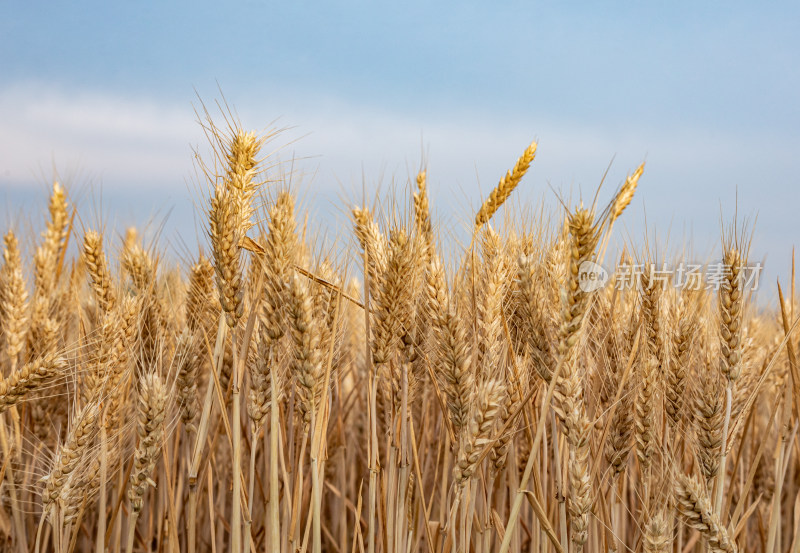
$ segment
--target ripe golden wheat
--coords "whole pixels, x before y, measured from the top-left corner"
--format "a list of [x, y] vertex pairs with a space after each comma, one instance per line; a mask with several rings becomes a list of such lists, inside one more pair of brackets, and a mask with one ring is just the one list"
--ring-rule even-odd
[[[726, 231], [720, 261], [728, 269], [718, 290], [681, 290], [655, 278], [653, 251], [628, 252], [617, 263], [643, 258], [644, 269], [630, 289], [585, 290], [580, 276], [585, 262], [603, 262], [614, 224], [629, 205], [643, 175], [643, 164], [625, 180], [604, 209], [574, 205], [552, 220], [491, 222], [533, 163], [537, 144], [532, 143], [476, 212], [468, 248], [440, 242], [426, 171], [412, 179], [405, 219], [395, 197], [378, 206], [353, 205], [349, 259], [321, 256], [279, 166], [258, 156], [269, 137], [246, 131], [233, 123], [221, 128], [207, 121], [214, 159], [204, 165], [207, 245], [176, 268], [156, 244], [145, 244], [132, 228], [120, 242], [111, 234], [78, 227], [67, 189], [55, 183], [41, 239], [5, 234], [0, 284], [0, 549], [11, 551], [119, 551], [447, 552], [746, 551], [776, 553], [800, 548], [797, 428], [799, 399], [795, 293], [773, 310], [755, 310], [743, 279], [748, 247], [741, 235]], [[21, 244], [35, 244], [29, 258]]]

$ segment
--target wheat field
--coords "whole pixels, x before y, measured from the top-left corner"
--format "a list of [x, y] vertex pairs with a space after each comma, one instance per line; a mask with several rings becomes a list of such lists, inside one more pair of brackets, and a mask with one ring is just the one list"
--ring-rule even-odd
[[[613, 229], [632, 200], [645, 166], [637, 167], [604, 204], [567, 202], [555, 217], [522, 221], [498, 214], [536, 158], [536, 143], [530, 144], [476, 211], [469, 244], [444, 243], [430, 208], [426, 173], [418, 173], [406, 192], [349, 208], [353, 228], [336, 239], [350, 245], [348, 260], [320, 254], [297, 206], [297, 192], [263, 146], [273, 136], [247, 132], [234, 119], [220, 125], [204, 120], [212, 152], [198, 161], [203, 197], [197, 201], [207, 238], [192, 259], [176, 267], [156, 243], [146, 244], [133, 228], [120, 240], [100, 227], [80, 223], [67, 189], [55, 182], [42, 237], [5, 234], [0, 275], [0, 549], [12, 552], [392, 552], [791, 552], [800, 551], [800, 446], [797, 440], [800, 406], [794, 275], [779, 305], [759, 309], [748, 286], [748, 233], [734, 220], [723, 226], [722, 256], [703, 266], [720, 268], [714, 279], [692, 287], [665, 273], [651, 249], [608, 254]], [[615, 277], [596, 287], [586, 269], [602, 265]], [[26, 256], [19, 242], [34, 244]]]

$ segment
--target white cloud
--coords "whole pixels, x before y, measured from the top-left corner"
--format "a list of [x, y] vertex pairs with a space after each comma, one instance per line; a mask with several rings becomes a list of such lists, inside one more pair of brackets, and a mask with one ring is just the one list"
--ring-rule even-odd
[[40, 180], [41, 172], [48, 179], [52, 164], [60, 171], [78, 172], [92, 179], [101, 178], [107, 187], [118, 183], [135, 184], [182, 182], [191, 166], [190, 140], [197, 142], [199, 133], [191, 110], [159, 105], [149, 101], [122, 98], [96, 93], [67, 94], [31, 84], [0, 90], [0, 153], [0, 179], [8, 185], [21, 185]]
[[[277, 124], [294, 126], [274, 142], [284, 145], [279, 157], [301, 156], [307, 171], [319, 169], [317, 184], [336, 189], [336, 179], [359, 186], [363, 167], [369, 182], [376, 180], [381, 172], [403, 179], [418, 168], [421, 156], [426, 155], [432, 175], [446, 186], [462, 187], [476, 193], [478, 176], [484, 193], [496, 182], [533, 137], [540, 138], [539, 155], [532, 173], [533, 180], [561, 186], [582, 185], [585, 192], [594, 189], [611, 158], [617, 156], [610, 178], [613, 185], [646, 156], [649, 162], [648, 179], [678, 175], [717, 176], [716, 182], [728, 182], [747, 189], [748, 180], [765, 171], [797, 173], [796, 144], [784, 137], [720, 135], [704, 129], [609, 129], [569, 126], [533, 114], [509, 120], [486, 114], [432, 114], [396, 113], [329, 99], [272, 98], [238, 107], [245, 125], [256, 127], [268, 124], [276, 115], [263, 106], [289, 106]], [[99, 92], [65, 92], [30, 83], [0, 90], [0, 182], [9, 184], [29, 182], [42, 168], [77, 169], [90, 177], [101, 177], [105, 187], [183, 184], [193, 175], [191, 145], [206, 146], [190, 100], [185, 103], [162, 103], [140, 98], [127, 98]]]

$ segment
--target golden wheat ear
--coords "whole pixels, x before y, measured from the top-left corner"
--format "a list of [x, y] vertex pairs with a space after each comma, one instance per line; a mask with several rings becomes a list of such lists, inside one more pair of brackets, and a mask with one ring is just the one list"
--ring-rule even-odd
[[234, 328], [243, 314], [244, 307], [243, 298], [242, 267], [240, 241], [242, 228], [240, 224], [236, 195], [223, 186], [217, 185], [211, 201], [211, 206], [209, 212], [210, 234], [215, 263], [214, 264], [220, 303], [225, 314], [228, 326]]
[[721, 368], [726, 378], [730, 381], [738, 380], [742, 370], [742, 353], [743, 343], [742, 339], [744, 296], [744, 279], [743, 272], [746, 262], [737, 249], [730, 247], [725, 252], [723, 258], [723, 265], [725, 269], [724, 281], [719, 291], [720, 337], [720, 344], [722, 360]]
[[138, 438], [138, 443], [134, 452], [134, 460], [128, 483], [128, 497], [131, 507], [129, 519], [127, 552], [131, 553], [134, 539], [136, 522], [144, 504], [144, 494], [148, 487], [155, 484], [152, 479], [153, 471], [157, 462], [164, 437], [166, 413], [169, 396], [168, 390], [162, 379], [157, 374], [143, 374], [139, 382], [139, 399], [136, 420], [136, 430]]
[[682, 474], [678, 474], [675, 483], [675, 492], [676, 508], [688, 526], [699, 531], [706, 540], [711, 550], [728, 553], [736, 553], [738, 549], [735, 543], [730, 537], [728, 531], [720, 521], [718, 514], [713, 511], [710, 499], [707, 493], [696, 479]]
[[432, 233], [432, 227], [430, 213], [429, 198], [427, 188], [427, 174], [424, 170], [419, 172], [416, 178], [417, 189], [413, 194], [414, 220], [417, 231], [427, 239], [431, 237]]
[[94, 290], [98, 304], [103, 312], [106, 313], [112, 311], [116, 301], [116, 293], [113, 286], [111, 274], [108, 265], [108, 261], [104, 252], [102, 236], [97, 231], [87, 231], [84, 236], [83, 251], [85, 263], [88, 270], [91, 284]]
[[286, 305], [288, 297], [288, 285], [293, 272], [293, 267], [297, 260], [298, 238], [296, 228], [294, 197], [288, 192], [281, 192], [268, 211], [268, 232], [264, 246], [264, 253], [255, 260], [260, 263], [264, 278], [264, 283], [261, 293], [261, 326], [262, 340], [268, 345], [278, 341], [285, 333], [287, 327], [286, 312]]
[[627, 177], [625, 182], [613, 200], [612, 205], [609, 224], [613, 224], [622, 214], [632, 201], [640, 178], [644, 170], [645, 165], [643, 162], [633, 173]]
[[11, 363], [10, 370], [14, 370], [19, 356], [23, 349], [28, 317], [27, 313], [28, 293], [23, 272], [21, 256], [18, 241], [13, 231], [9, 231], [4, 238], [3, 266], [0, 270], [0, 313], [2, 317], [0, 324], [3, 332], [5, 352]]
[[475, 230], [477, 230], [489, 221], [518, 185], [527, 171], [535, 157], [537, 146], [537, 142], [532, 142], [526, 149], [517, 161], [513, 169], [508, 171], [481, 206], [475, 218]]
[[310, 424], [312, 412], [316, 411], [318, 399], [322, 394], [322, 353], [319, 347], [320, 341], [319, 321], [314, 317], [312, 299], [304, 278], [293, 274], [289, 291], [288, 311], [292, 338], [293, 339], [295, 360], [292, 367], [301, 417], [305, 424]]
[[6, 377], [0, 384], [0, 413], [24, 400], [28, 394], [46, 385], [51, 381], [63, 375], [68, 365], [66, 360], [62, 357], [50, 355], [40, 359], [26, 364]]
[[[66, 488], [68, 480], [81, 462], [87, 450], [91, 445], [98, 432], [99, 406], [95, 403], [90, 403], [78, 412], [71, 426], [66, 439], [57, 450], [51, 470], [43, 480], [45, 484], [42, 494], [42, 500], [43, 510], [49, 517], [53, 516], [53, 503], [62, 501], [62, 492]], [[51, 517], [51, 522], [55, 525], [55, 519]]]
[[473, 412], [468, 425], [464, 430], [458, 453], [458, 459], [454, 469], [454, 480], [459, 485], [463, 485], [466, 480], [472, 477], [477, 467], [481, 451], [490, 441], [491, 432], [500, 412], [505, 385], [501, 382], [496, 380], [489, 380], [480, 385], [475, 394], [475, 402], [473, 408]]
[[177, 339], [176, 348], [177, 375], [176, 380], [176, 397], [180, 411], [181, 419], [187, 431], [193, 434], [196, 430], [196, 419], [200, 409], [198, 398], [198, 390], [199, 372], [203, 361], [200, 355], [199, 336], [186, 327]]

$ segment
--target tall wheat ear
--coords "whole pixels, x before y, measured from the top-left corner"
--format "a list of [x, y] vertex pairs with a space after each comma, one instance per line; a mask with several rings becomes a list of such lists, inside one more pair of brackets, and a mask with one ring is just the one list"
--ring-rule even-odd
[[221, 185], [217, 185], [210, 203], [209, 218], [211, 243], [215, 261], [214, 265], [220, 302], [226, 317], [226, 321], [229, 327], [234, 328], [244, 313], [244, 288], [242, 280], [242, 260], [240, 242], [243, 236], [238, 210], [238, 196], [227, 188]]
[[725, 269], [724, 280], [719, 292], [720, 336], [720, 342], [722, 362], [721, 367], [723, 373], [729, 381], [736, 381], [742, 372], [742, 351], [743, 347], [742, 334], [743, 329], [744, 287], [743, 269], [746, 262], [735, 247], [729, 247], [725, 252], [723, 258], [723, 265]]
[[720, 468], [720, 451], [722, 444], [722, 434], [725, 411], [725, 403], [724, 384], [716, 371], [707, 367], [701, 367], [698, 380], [698, 393], [694, 395], [694, 424], [698, 458], [701, 470], [707, 481], [717, 476]]
[[599, 238], [598, 227], [595, 223], [593, 211], [579, 208], [567, 220], [570, 248], [566, 266], [567, 274], [561, 292], [561, 318], [559, 332], [559, 352], [563, 366], [562, 372], [556, 383], [554, 409], [561, 422], [561, 427], [569, 448], [569, 475], [570, 490], [568, 507], [572, 521], [571, 536], [577, 552], [581, 551], [588, 538], [588, 515], [592, 505], [589, 468], [589, 456], [591, 424], [588, 419], [584, 403], [583, 376], [579, 369], [577, 345], [583, 334], [584, 320], [590, 303], [590, 294], [580, 286], [579, 277], [582, 264], [593, 259]]
[[677, 304], [674, 318], [672, 319], [669, 334], [671, 341], [671, 347], [669, 347], [669, 361], [667, 369], [667, 385], [665, 389], [665, 409], [668, 417], [668, 421], [673, 427], [677, 427], [686, 414], [684, 407], [686, 403], [685, 396], [687, 388], [687, 375], [692, 353], [692, 346], [697, 328], [697, 309], [692, 304], [692, 297], [684, 291], [676, 299]]
[[198, 392], [199, 372], [202, 362], [199, 354], [202, 350], [198, 347], [200, 343], [199, 336], [186, 327], [178, 337], [175, 350], [176, 350], [177, 373], [176, 380], [176, 397], [180, 409], [181, 419], [187, 431], [192, 433], [196, 431], [196, 419], [200, 409], [198, 401]]
[[27, 313], [28, 293], [22, 268], [22, 262], [17, 238], [13, 231], [9, 231], [4, 238], [3, 266], [0, 272], [0, 306], [2, 334], [5, 338], [5, 352], [11, 362], [11, 370], [15, 369], [17, 359], [23, 348], [28, 317]]
[[105, 313], [111, 312], [117, 300], [107, 259], [103, 249], [103, 242], [102, 237], [98, 232], [91, 230], [86, 232], [84, 236], [83, 251], [85, 264], [89, 274], [91, 284], [95, 292], [96, 298], [101, 310]]
[[128, 525], [127, 553], [132, 552], [136, 523], [144, 504], [144, 495], [149, 485], [155, 485], [152, 479], [153, 471], [157, 462], [164, 437], [169, 392], [164, 382], [157, 374], [149, 373], [141, 376], [139, 384], [139, 399], [136, 420], [136, 428], [138, 439], [138, 443], [134, 452], [134, 460], [128, 483], [128, 497], [131, 507]]
[[513, 169], [508, 171], [481, 206], [475, 218], [475, 229], [478, 229], [488, 222], [507, 199], [520, 182], [527, 171], [535, 157], [537, 146], [537, 142], [532, 142], [526, 149], [517, 161]]
[[322, 353], [319, 346], [321, 333], [318, 329], [319, 320], [314, 317], [312, 299], [305, 278], [294, 274], [289, 289], [289, 302], [287, 306], [293, 343], [294, 359], [292, 370], [298, 398], [298, 405], [301, 417], [306, 428], [310, 425], [312, 413], [316, 411], [319, 400], [322, 395], [323, 363]]
[[439, 369], [436, 373], [445, 394], [448, 418], [454, 437], [460, 436], [462, 430], [468, 423], [471, 400], [475, 377], [472, 362], [472, 353], [471, 342], [467, 333], [467, 325], [460, 307], [448, 294], [445, 273], [440, 261], [434, 256], [426, 276], [428, 304], [433, 319], [434, 353]]
[[[66, 197], [63, 189], [58, 182], [54, 182], [49, 205], [50, 218], [46, 222], [46, 228], [42, 235], [42, 240], [34, 255], [34, 290], [31, 323], [28, 338], [28, 346], [34, 357], [50, 351], [55, 345], [58, 329], [58, 322], [53, 316], [53, 308], [56, 298], [55, 291], [60, 271], [61, 254], [67, 235], [67, 226], [69, 221]], [[0, 308], [0, 318], [4, 309]]]
[[275, 349], [289, 326], [288, 307], [290, 296], [289, 284], [293, 274], [293, 266], [296, 260], [296, 247], [298, 242], [294, 212], [294, 197], [288, 192], [281, 192], [273, 205], [269, 207], [268, 233], [264, 245], [264, 253], [254, 261], [259, 264], [264, 277], [264, 283], [261, 292], [259, 337], [257, 349], [256, 361], [250, 364], [250, 388], [248, 396], [248, 411], [255, 430], [260, 428], [269, 412], [271, 401], [271, 372], [275, 371], [278, 399], [281, 395], [282, 375], [277, 372]]

